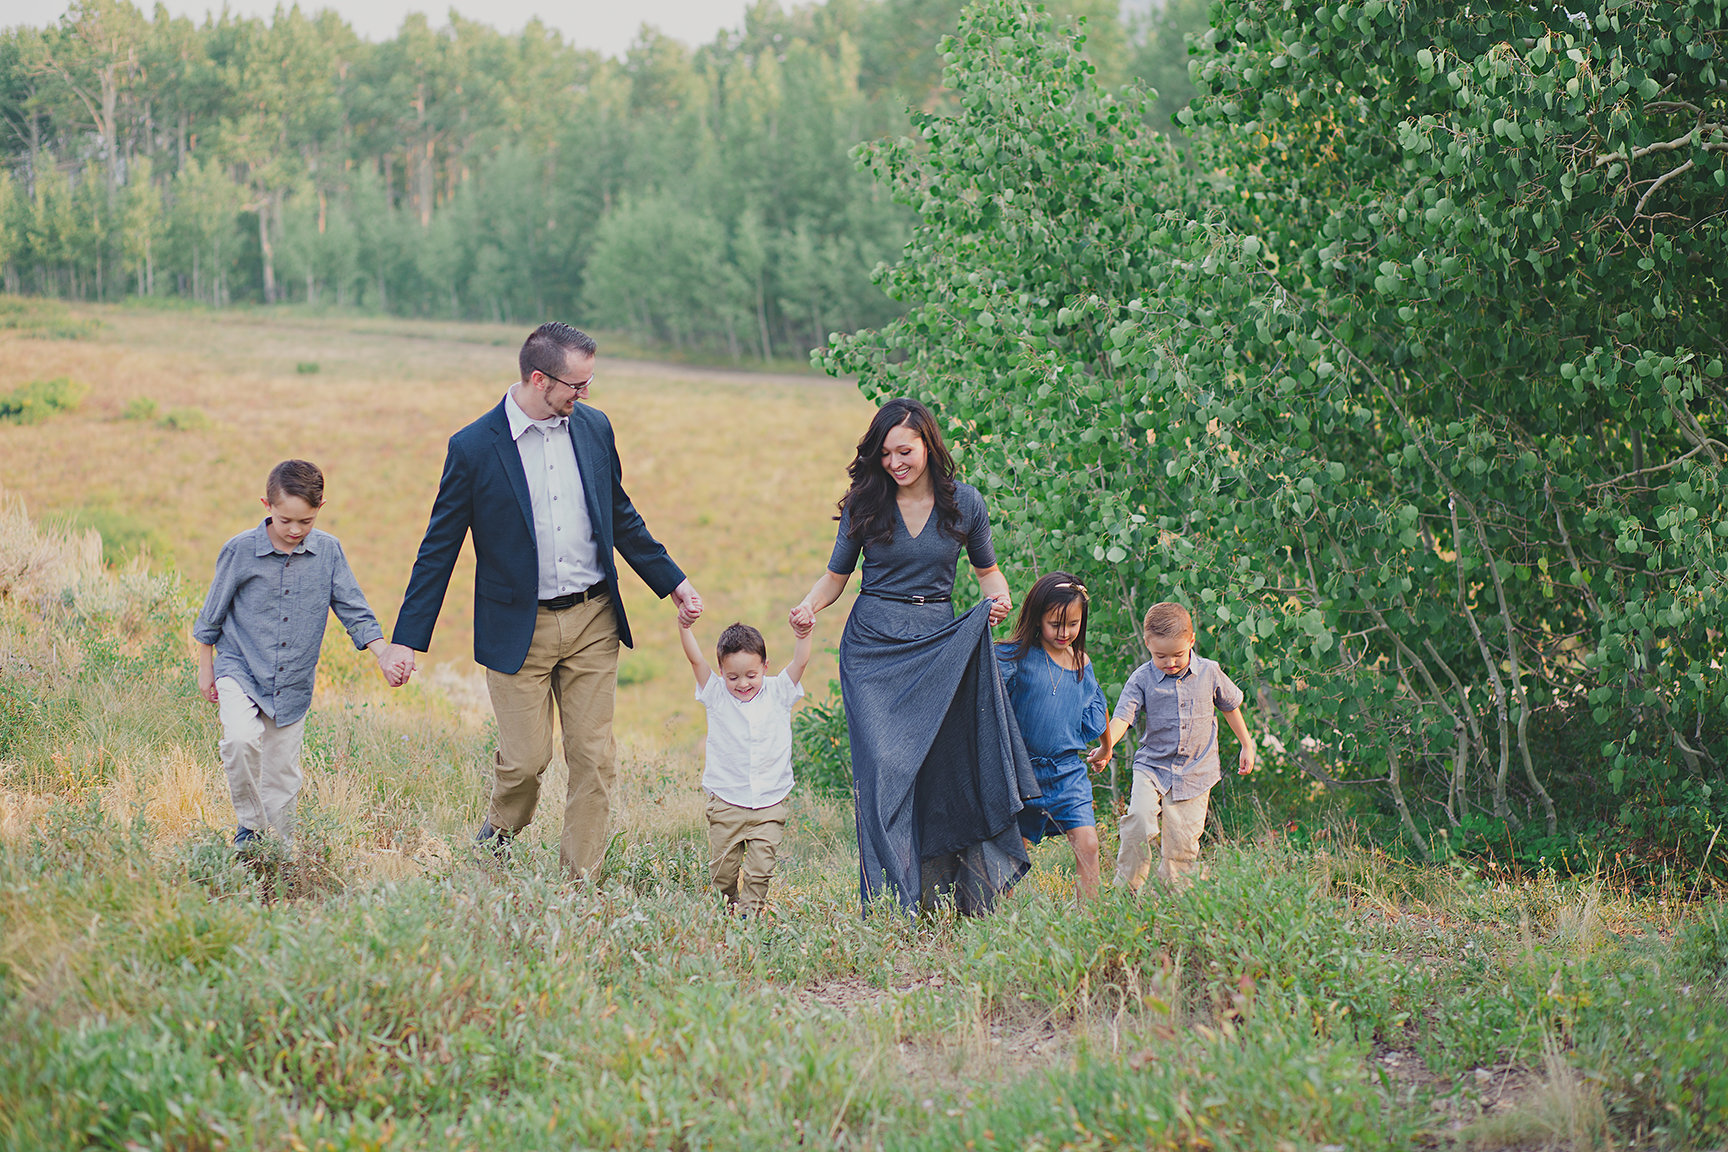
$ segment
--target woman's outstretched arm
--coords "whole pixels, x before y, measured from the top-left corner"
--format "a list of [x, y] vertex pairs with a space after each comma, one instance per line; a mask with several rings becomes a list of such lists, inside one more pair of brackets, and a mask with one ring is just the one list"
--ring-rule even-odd
[[850, 574], [826, 570], [814, 584], [803, 600], [789, 611], [788, 622], [796, 631], [813, 623], [815, 614], [833, 604], [843, 592], [849, 582]]

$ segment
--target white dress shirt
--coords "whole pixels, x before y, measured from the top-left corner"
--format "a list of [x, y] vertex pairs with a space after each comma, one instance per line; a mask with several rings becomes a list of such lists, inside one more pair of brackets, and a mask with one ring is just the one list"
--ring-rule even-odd
[[784, 671], [765, 680], [757, 695], [748, 701], [740, 701], [727, 690], [723, 675], [711, 671], [705, 684], [694, 695], [706, 707], [708, 726], [702, 787], [720, 799], [741, 807], [760, 809], [776, 804], [791, 792], [794, 781], [791, 764], [791, 710], [796, 700], [804, 695], [801, 684], [793, 682]]
[[538, 565], [538, 598], [544, 600], [584, 590], [604, 579], [566, 416], [534, 421], [519, 407], [512, 393], [506, 392], [505, 406], [508, 423], [522, 462], [530, 496]]

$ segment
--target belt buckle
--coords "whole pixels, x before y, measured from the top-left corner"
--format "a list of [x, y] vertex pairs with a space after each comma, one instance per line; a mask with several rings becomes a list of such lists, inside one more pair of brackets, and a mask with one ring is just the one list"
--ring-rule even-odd
[[922, 605], [926, 603], [926, 597], [922, 595], [918, 595], [910, 598], [910, 602], [917, 605]]

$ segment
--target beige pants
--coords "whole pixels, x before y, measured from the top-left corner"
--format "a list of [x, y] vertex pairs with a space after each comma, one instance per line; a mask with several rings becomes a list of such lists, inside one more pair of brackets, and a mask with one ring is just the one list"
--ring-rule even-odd
[[222, 730], [219, 750], [239, 826], [258, 832], [273, 830], [291, 844], [297, 796], [302, 784], [300, 757], [305, 717], [282, 727], [264, 713], [231, 676], [217, 679], [218, 715]]
[[710, 866], [713, 884], [726, 898], [729, 905], [751, 914], [764, 910], [769, 880], [772, 876], [790, 807], [786, 799], [760, 810], [734, 805], [709, 793], [706, 806], [711, 853]]
[[597, 878], [607, 844], [611, 794], [617, 778], [613, 720], [620, 643], [610, 598], [601, 596], [561, 611], [538, 608], [534, 634], [523, 667], [511, 676], [488, 669], [487, 683], [498, 726], [496, 768], [488, 819], [496, 829], [515, 833], [533, 820], [542, 780], [554, 754], [554, 704], [557, 710], [568, 777], [560, 855], [563, 867], [574, 876]]
[[1159, 791], [1151, 777], [1136, 770], [1132, 774], [1132, 787], [1129, 806], [1120, 823], [1120, 842], [1114, 884], [1138, 892], [1150, 870], [1149, 844], [1154, 839], [1161, 839], [1160, 863], [1156, 872], [1160, 880], [1178, 887], [1190, 882], [1197, 868], [1200, 839], [1205, 826], [1210, 791], [1188, 800], [1172, 801]]

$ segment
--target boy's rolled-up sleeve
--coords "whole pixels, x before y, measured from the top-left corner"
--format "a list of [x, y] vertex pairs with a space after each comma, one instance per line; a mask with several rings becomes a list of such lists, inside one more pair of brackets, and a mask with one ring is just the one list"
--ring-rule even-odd
[[222, 547], [217, 559], [214, 576], [203, 605], [193, 627], [193, 639], [200, 644], [214, 645], [220, 637], [232, 603], [237, 581], [236, 549], [232, 541]]
[[330, 538], [336, 552], [332, 575], [330, 606], [346, 629], [357, 649], [363, 649], [376, 640], [383, 638], [382, 629], [361, 590], [339, 543]]
[[1242, 689], [1236, 685], [1226, 673], [1220, 668], [1217, 672], [1214, 684], [1213, 701], [1216, 708], [1223, 711], [1233, 711], [1238, 709], [1244, 701], [1245, 695]]
[[1112, 718], [1131, 725], [1144, 707], [1144, 683], [1139, 675], [1131, 675], [1124, 687], [1112, 713]]

